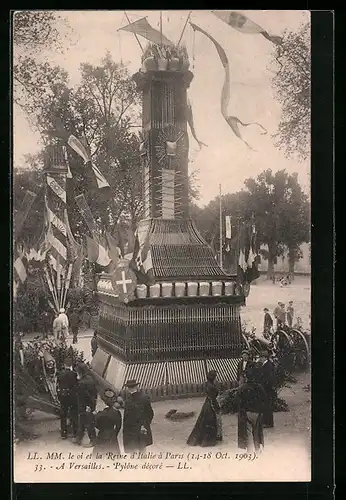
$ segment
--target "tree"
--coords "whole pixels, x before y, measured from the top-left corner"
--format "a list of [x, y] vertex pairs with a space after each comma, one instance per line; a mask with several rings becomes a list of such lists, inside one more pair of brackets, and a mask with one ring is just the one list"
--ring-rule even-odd
[[[298, 182], [297, 174], [289, 175], [284, 169], [273, 174], [271, 170], [265, 170], [256, 179], [250, 178], [245, 181], [245, 189], [236, 193], [222, 195], [222, 216], [224, 221], [226, 215], [230, 215], [232, 219], [232, 237], [229, 256], [230, 263], [225, 262], [227, 268], [236, 268], [236, 260], [238, 255], [237, 244], [240, 224], [253, 219], [257, 230], [256, 245], [260, 254], [268, 260], [268, 279], [272, 276], [277, 257], [283, 255], [287, 246], [289, 253], [290, 270], [293, 274], [294, 264], [300, 257], [299, 245], [310, 240], [309, 229], [309, 201]], [[218, 196], [202, 209], [196, 206], [192, 206], [192, 215], [201, 234], [214, 249], [216, 255], [219, 251], [219, 208], [220, 200]]]
[[74, 180], [70, 185], [68, 193], [71, 204], [69, 208], [71, 227], [77, 236], [83, 233], [86, 229], [74, 201], [76, 195], [84, 193], [101, 231], [108, 231], [112, 232], [121, 218], [133, 225], [137, 222], [142, 210], [141, 193], [141, 169], [138, 151], [140, 139], [136, 132], [138, 112], [139, 96], [126, 68], [114, 62], [108, 53], [99, 66], [95, 66], [85, 63], [81, 65], [81, 83], [75, 87], [69, 86], [68, 73], [61, 68], [47, 63], [39, 63], [33, 60], [36, 70], [28, 73], [26, 67], [20, 66], [16, 68], [18, 78], [23, 84], [17, 102], [28, 113], [40, 132], [44, 143], [66, 143], [69, 134], [73, 134], [83, 139], [90, 152], [93, 161], [101, 170], [111, 186], [112, 194], [110, 199], [104, 199], [90, 182], [91, 178], [84, 166], [80, 157], [69, 148], [69, 161]]
[[293, 273], [295, 262], [299, 256], [299, 245], [305, 241], [309, 241], [309, 203], [298, 182], [298, 177], [296, 173], [290, 175], [284, 169], [273, 174], [271, 170], [266, 170], [259, 175], [256, 180], [251, 178], [246, 180], [245, 184], [249, 193], [248, 203], [250, 209], [254, 215], [256, 227], [258, 232], [257, 243], [267, 246], [268, 250], [262, 253], [268, 260], [268, 279], [272, 276], [277, 257], [283, 254], [286, 246], [288, 247], [289, 255], [290, 269]]
[[311, 87], [310, 35], [310, 24], [308, 23], [301, 27], [297, 33], [285, 31], [282, 44], [275, 46], [273, 61], [277, 70], [272, 80], [275, 95], [282, 107], [282, 112], [278, 130], [274, 137], [276, 146], [284, 151], [287, 157], [294, 157], [304, 160], [310, 156], [310, 121], [311, 99], [310, 95]]

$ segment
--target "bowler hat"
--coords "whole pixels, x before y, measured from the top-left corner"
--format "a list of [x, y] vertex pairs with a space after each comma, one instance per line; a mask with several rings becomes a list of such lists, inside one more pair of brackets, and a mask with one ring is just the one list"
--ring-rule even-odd
[[125, 383], [125, 387], [130, 388], [132, 388], [138, 386], [139, 384], [134, 378], [133, 380], [129, 380]]
[[245, 349], [244, 349], [241, 354], [249, 354], [249, 351]]

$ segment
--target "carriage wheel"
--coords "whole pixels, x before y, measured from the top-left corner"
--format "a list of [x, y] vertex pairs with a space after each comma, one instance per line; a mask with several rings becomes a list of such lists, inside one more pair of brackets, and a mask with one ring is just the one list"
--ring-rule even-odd
[[277, 330], [276, 335], [280, 336], [277, 341], [277, 346], [278, 354], [281, 360], [282, 365], [287, 372], [292, 372], [295, 364], [295, 357], [294, 352], [293, 341], [286, 331], [282, 330]]
[[302, 332], [296, 329], [291, 329], [290, 334], [294, 345], [295, 361], [295, 367], [299, 369], [304, 369], [308, 366], [310, 358], [310, 350], [306, 339]]

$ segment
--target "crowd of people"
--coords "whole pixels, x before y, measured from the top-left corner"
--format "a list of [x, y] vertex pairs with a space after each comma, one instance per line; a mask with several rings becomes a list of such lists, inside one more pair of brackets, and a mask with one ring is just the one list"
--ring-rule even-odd
[[[293, 301], [289, 301], [287, 309], [285, 304], [279, 301], [274, 309], [273, 314], [276, 324], [276, 329], [278, 330], [283, 328], [287, 326], [292, 329], [295, 313], [293, 303]], [[274, 321], [270, 313], [268, 308], [264, 308], [264, 320], [263, 331], [265, 335], [269, 335], [273, 333]]]
[[[86, 432], [89, 439], [88, 447], [93, 447], [95, 451], [107, 450], [116, 453], [120, 452], [118, 437], [119, 432], [123, 427], [123, 443], [125, 452], [141, 451], [152, 443], [151, 424], [154, 414], [149, 398], [138, 390], [139, 384], [134, 380], [128, 380], [125, 386], [128, 393], [125, 401], [111, 389], [106, 389], [101, 396], [106, 405], [101, 411], [96, 411], [98, 393], [96, 383], [85, 364], [81, 362], [74, 368], [71, 359], [66, 359], [63, 368], [57, 375], [58, 396], [61, 408], [60, 421], [61, 439], [67, 439], [70, 431], [70, 436], [76, 445], [81, 445]], [[124, 409], [123, 419], [119, 410]]]
[[[264, 445], [263, 428], [274, 428], [273, 407], [273, 402], [276, 396], [275, 383], [275, 368], [268, 351], [263, 351], [257, 359], [253, 359], [249, 351], [244, 350], [237, 367], [237, 387], [231, 391], [235, 399], [238, 412], [238, 448], [250, 451], [262, 452]], [[222, 434], [221, 408], [218, 400], [219, 392], [217, 384], [217, 372], [213, 370], [207, 373], [206, 398], [194, 427], [187, 441], [187, 445], [204, 447], [213, 446], [223, 439]]]

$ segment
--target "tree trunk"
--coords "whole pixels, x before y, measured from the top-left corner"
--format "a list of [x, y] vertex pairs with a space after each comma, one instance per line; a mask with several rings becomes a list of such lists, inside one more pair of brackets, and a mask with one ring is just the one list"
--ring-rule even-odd
[[274, 274], [274, 258], [272, 256], [268, 256], [268, 263], [267, 276], [267, 280], [269, 280], [273, 278]]
[[288, 256], [289, 270], [289, 274], [291, 278], [291, 280], [294, 280], [294, 276], [295, 258], [295, 254], [294, 250], [290, 249], [289, 248]]

